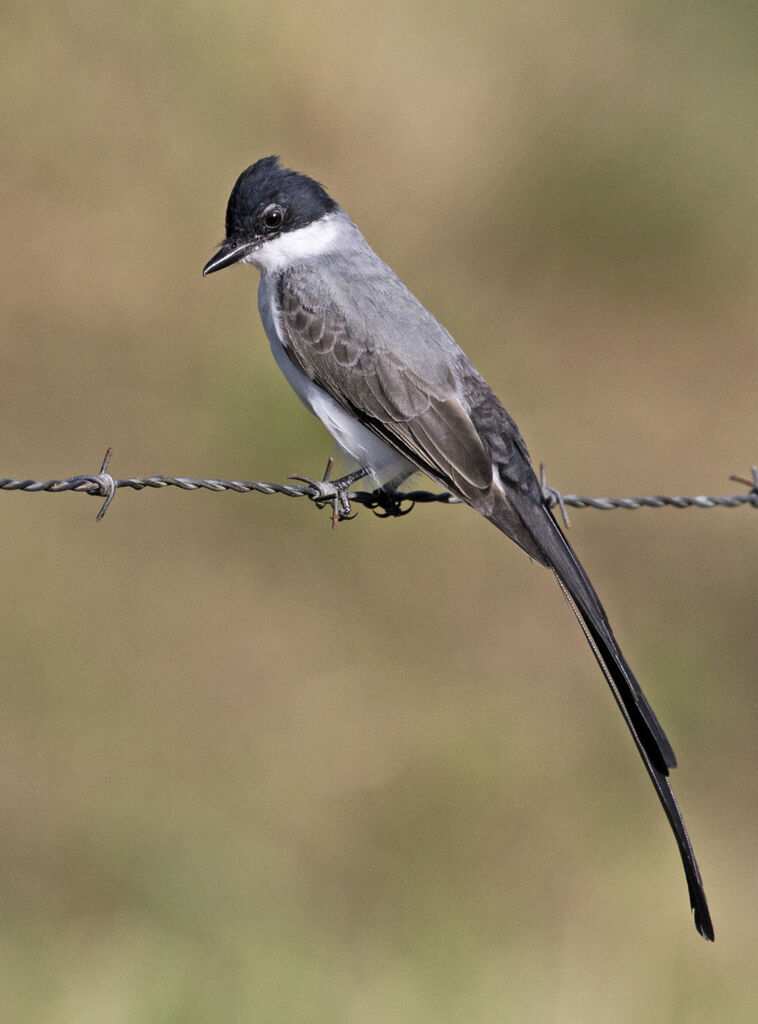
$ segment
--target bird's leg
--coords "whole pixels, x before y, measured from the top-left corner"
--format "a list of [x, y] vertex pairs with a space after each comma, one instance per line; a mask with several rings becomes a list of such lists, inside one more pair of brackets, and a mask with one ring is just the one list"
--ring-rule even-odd
[[361, 467], [353, 472], [335, 481], [330, 480], [331, 473], [335, 460], [330, 456], [322, 480], [318, 481], [291, 473], [289, 478], [306, 483], [314, 489], [317, 493], [309, 495], [319, 509], [327, 504], [332, 504], [332, 529], [341, 521], [352, 518], [349, 496], [349, 490], [354, 483], [368, 475], [369, 471], [366, 467]]

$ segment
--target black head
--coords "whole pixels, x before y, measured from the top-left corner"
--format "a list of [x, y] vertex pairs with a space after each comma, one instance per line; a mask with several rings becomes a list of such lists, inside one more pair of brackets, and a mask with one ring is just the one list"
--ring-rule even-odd
[[204, 276], [237, 262], [276, 236], [304, 227], [339, 208], [319, 183], [302, 174], [281, 167], [275, 155], [258, 161], [246, 169], [237, 180], [231, 193], [226, 209], [226, 237], [222, 246], [206, 265], [203, 271]]

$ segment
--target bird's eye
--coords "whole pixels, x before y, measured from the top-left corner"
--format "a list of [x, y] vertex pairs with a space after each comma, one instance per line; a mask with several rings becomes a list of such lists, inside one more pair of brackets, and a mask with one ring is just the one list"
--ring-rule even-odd
[[285, 213], [284, 208], [277, 204], [271, 204], [264, 209], [262, 216], [262, 222], [264, 227], [269, 230], [274, 230], [282, 225]]

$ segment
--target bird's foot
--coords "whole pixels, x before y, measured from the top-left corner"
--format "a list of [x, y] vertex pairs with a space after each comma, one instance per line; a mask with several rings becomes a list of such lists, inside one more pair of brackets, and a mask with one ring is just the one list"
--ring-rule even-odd
[[332, 510], [332, 529], [341, 521], [354, 518], [356, 514], [351, 511], [349, 491], [353, 484], [368, 474], [368, 469], [361, 468], [335, 481], [330, 480], [331, 473], [334, 463], [334, 459], [329, 457], [323, 478], [319, 482], [307, 477], [290, 474], [289, 479], [297, 480], [309, 485], [316, 492], [309, 495], [319, 509], [331, 504]]
[[[377, 516], [381, 518], [400, 517], [409, 514], [414, 507], [415, 503], [412, 499], [406, 498], [390, 487], [380, 487], [369, 494], [363, 502]], [[403, 507], [403, 503], [407, 503], [408, 507]]]

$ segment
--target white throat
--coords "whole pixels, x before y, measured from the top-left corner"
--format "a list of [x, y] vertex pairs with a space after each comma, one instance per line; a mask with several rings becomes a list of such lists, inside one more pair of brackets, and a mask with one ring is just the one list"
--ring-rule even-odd
[[340, 231], [339, 212], [331, 212], [304, 227], [285, 232], [276, 238], [267, 241], [244, 257], [243, 262], [252, 263], [264, 272], [274, 272], [282, 270], [298, 261], [321, 256], [337, 248]]

